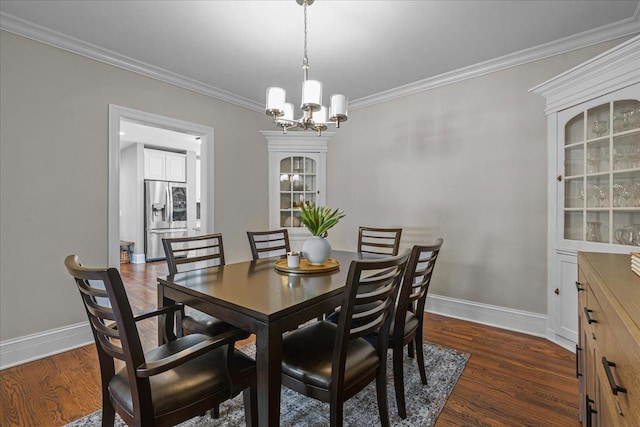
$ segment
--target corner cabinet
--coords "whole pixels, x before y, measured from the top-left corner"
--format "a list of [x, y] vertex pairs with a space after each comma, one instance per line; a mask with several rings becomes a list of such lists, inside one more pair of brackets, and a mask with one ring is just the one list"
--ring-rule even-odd
[[639, 249], [640, 243], [640, 66], [640, 36], [633, 38], [574, 68], [530, 90], [546, 98], [548, 149], [548, 300], [547, 338], [573, 351], [578, 341], [577, 280], [577, 251], [625, 253]]
[[328, 149], [328, 142], [334, 133], [324, 132], [321, 137], [314, 133], [307, 133], [291, 131], [285, 135], [279, 131], [260, 131], [268, 142], [269, 164], [269, 229], [287, 228], [292, 249], [300, 250], [304, 241], [311, 235], [300, 220], [300, 208], [304, 202], [309, 202], [321, 206], [326, 205], [326, 156]]

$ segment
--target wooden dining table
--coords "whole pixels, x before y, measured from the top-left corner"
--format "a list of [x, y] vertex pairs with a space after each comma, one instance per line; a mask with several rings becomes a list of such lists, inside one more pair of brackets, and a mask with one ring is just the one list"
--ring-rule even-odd
[[[255, 334], [256, 338], [256, 356], [258, 399], [258, 416], [259, 426], [280, 426], [280, 406], [282, 334], [302, 324], [332, 310], [341, 304], [350, 263], [354, 260], [372, 259], [368, 256], [355, 252], [333, 251], [330, 257], [339, 261], [339, 268], [330, 272], [310, 273], [286, 273], [275, 269], [275, 262], [281, 258], [267, 258], [259, 260], [242, 262], [169, 275], [158, 279], [158, 306], [162, 307], [179, 302], [216, 317], [235, 326]], [[167, 333], [159, 326], [159, 340]], [[172, 328], [172, 323], [168, 322], [166, 328]]]

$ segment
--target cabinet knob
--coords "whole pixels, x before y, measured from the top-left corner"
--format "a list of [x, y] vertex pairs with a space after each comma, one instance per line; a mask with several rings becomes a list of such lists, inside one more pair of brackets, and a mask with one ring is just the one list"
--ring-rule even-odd
[[560, 182], [562, 181], [562, 175], [558, 175], [557, 177], [557, 181]]
[[555, 294], [558, 295], [560, 294], [560, 292], [558, 288], [557, 287], [554, 291]]

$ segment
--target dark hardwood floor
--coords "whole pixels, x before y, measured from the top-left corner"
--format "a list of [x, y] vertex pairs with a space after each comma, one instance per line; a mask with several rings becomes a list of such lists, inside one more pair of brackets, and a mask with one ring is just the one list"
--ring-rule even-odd
[[[572, 353], [544, 339], [432, 314], [425, 314], [425, 340], [471, 353], [470, 360], [438, 419], [435, 427], [456, 426], [565, 426], [578, 427], [578, 385], [575, 375], [575, 359]], [[101, 404], [98, 364], [94, 345], [91, 345], [1, 371], [1, 427], [50, 427], [61, 426], [99, 409]], [[156, 276], [167, 274], [166, 264], [162, 261], [143, 265], [123, 264], [121, 270], [130, 300], [136, 311], [156, 307]], [[139, 328], [146, 345], [155, 345], [156, 327], [152, 320]], [[75, 286], [70, 277], [68, 286]], [[79, 295], [77, 305], [81, 304]]]

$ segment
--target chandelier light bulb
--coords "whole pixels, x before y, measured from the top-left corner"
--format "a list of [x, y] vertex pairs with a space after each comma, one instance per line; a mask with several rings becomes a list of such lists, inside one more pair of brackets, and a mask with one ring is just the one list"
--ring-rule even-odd
[[302, 85], [302, 103], [301, 107], [303, 111], [317, 111], [320, 109], [322, 102], [322, 82], [315, 80], [305, 80]]
[[280, 116], [284, 113], [286, 93], [284, 89], [277, 87], [268, 87], [266, 93], [266, 114], [276, 116]]
[[330, 107], [330, 113], [329, 120], [333, 122], [343, 122], [347, 120], [347, 106], [348, 102], [346, 96], [339, 94], [333, 94], [330, 99], [331, 100]]
[[320, 108], [317, 113], [313, 116], [315, 120], [313, 121], [317, 124], [326, 124], [328, 120], [327, 119], [327, 108], [324, 106], [320, 106]]
[[291, 121], [294, 120], [294, 105], [288, 102], [284, 104], [284, 113], [282, 117], [283, 120]]

